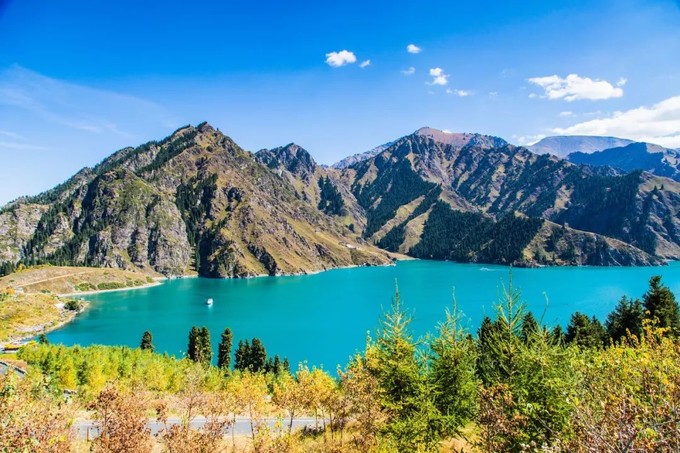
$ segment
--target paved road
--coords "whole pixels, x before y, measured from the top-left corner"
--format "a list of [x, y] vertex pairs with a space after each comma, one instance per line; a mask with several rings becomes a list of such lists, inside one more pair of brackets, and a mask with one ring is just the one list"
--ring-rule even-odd
[[[89, 438], [95, 437], [99, 434], [94, 422], [87, 420], [79, 420], [74, 423], [74, 429], [78, 437], [84, 439], [88, 437], [89, 431]], [[236, 435], [251, 435], [250, 419], [246, 417], [237, 417], [234, 431]], [[313, 427], [316, 423], [314, 418], [308, 417], [303, 418], [295, 418], [293, 422], [293, 429], [299, 429], [305, 426]], [[152, 434], [156, 434], [163, 429], [163, 424], [155, 420], [149, 420], [148, 425]], [[193, 428], [201, 428], [206, 422], [205, 417], [197, 417], [189, 424]], [[170, 417], [168, 420], [168, 425], [176, 425], [181, 423], [180, 417]], [[267, 418], [263, 421], [273, 429], [278, 419], [274, 418]], [[287, 429], [288, 425], [288, 419], [283, 419], [283, 429]], [[227, 432], [229, 436], [231, 433], [231, 427]]]

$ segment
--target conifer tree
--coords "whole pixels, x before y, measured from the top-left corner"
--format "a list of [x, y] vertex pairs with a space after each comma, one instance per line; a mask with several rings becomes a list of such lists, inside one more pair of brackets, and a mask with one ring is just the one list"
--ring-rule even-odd
[[199, 356], [197, 361], [206, 364], [210, 364], [212, 360], [212, 350], [209, 330], [205, 326], [200, 329], [199, 333], [199, 337], [198, 346]]
[[198, 344], [199, 338], [199, 329], [197, 326], [193, 326], [189, 334], [188, 344], [187, 351], [187, 355], [189, 359], [195, 362], [199, 360]]
[[575, 312], [572, 316], [566, 332], [565, 339], [566, 343], [573, 343], [581, 347], [590, 348], [603, 346], [605, 342], [607, 334], [605, 328], [595, 316], [591, 318], [579, 312]]
[[629, 299], [624, 295], [618, 303], [614, 310], [608, 316], [605, 324], [609, 338], [614, 342], [618, 342], [629, 334], [634, 335], [640, 339], [642, 332], [642, 327], [644, 316], [644, 309], [641, 302], [637, 299], [633, 300]]
[[154, 352], [155, 348], [153, 344], [153, 339], [152, 335], [150, 331], [145, 331], [142, 337], [140, 345], [140, 349], [145, 350], [147, 350], [151, 352]]
[[235, 353], [235, 369], [240, 371], [244, 371], [249, 368], [250, 358], [250, 352], [251, 348], [248, 340], [239, 340], [239, 344]]
[[231, 330], [227, 327], [222, 334], [220, 343], [218, 347], [218, 367], [227, 370], [231, 367], [231, 357], [233, 338]]
[[252, 341], [250, 350], [248, 368], [253, 372], [264, 371], [267, 359], [266, 351], [261, 341], [257, 338], [253, 338]]
[[669, 288], [661, 283], [661, 276], [653, 276], [649, 282], [650, 287], [643, 297], [643, 304], [648, 317], [652, 320], [656, 322], [659, 327], [669, 328], [674, 335], [680, 334], [680, 310], [674, 295]]

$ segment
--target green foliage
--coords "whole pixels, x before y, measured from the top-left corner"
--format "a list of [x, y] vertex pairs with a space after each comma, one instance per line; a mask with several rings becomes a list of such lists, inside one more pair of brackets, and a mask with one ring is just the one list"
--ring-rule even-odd
[[210, 365], [212, 358], [212, 350], [209, 330], [205, 327], [201, 327], [193, 326], [189, 334], [189, 338], [187, 352], [187, 357], [194, 362], [206, 365]]
[[609, 338], [615, 342], [619, 342], [624, 338], [633, 335], [638, 338], [641, 338], [644, 316], [644, 309], [639, 299], [632, 300], [625, 296], [623, 296], [618, 303], [613, 312], [608, 315], [605, 325]]
[[429, 373], [429, 379], [433, 394], [434, 405], [441, 415], [441, 423], [444, 433], [449, 436], [459, 432], [460, 427], [467, 425], [475, 417], [477, 410], [477, 404], [476, 400], [479, 381], [476, 375], [477, 350], [474, 341], [460, 326], [461, 316], [455, 306], [452, 312], [446, 310], [446, 320], [439, 325], [438, 334], [431, 342], [431, 353]]
[[82, 302], [76, 299], [69, 299], [64, 303], [64, 308], [70, 311], [74, 311], [78, 312], [82, 310], [83, 306]]
[[11, 274], [11, 273], [15, 272], [17, 267], [15, 263], [13, 262], [7, 261], [3, 261], [5, 262], [0, 262], [0, 277]]
[[102, 282], [97, 285], [97, 289], [100, 290], [112, 290], [125, 288], [127, 285], [123, 283], [119, 282]]
[[[255, 373], [263, 371], [276, 371], [272, 369], [274, 365], [273, 358], [271, 362], [268, 362], [266, 350], [262, 342], [257, 338], [253, 338], [252, 343], [247, 340], [243, 341], [239, 341], [238, 347], [235, 353], [235, 369], [241, 371], [249, 371]], [[282, 369], [284, 365], [280, 365], [279, 368]]]
[[607, 337], [607, 332], [605, 328], [595, 316], [591, 318], [579, 312], [575, 312], [572, 316], [566, 332], [565, 339], [566, 343], [574, 344], [583, 348], [600, 348], [605, 344]]
[[343, 215], [344, 211], [344, 201], [337, 187], [333, 184], [328, 176], [319, 179], [318, 183], [320, 190], [320, 201], [317, 208], [326, 214], [338, 216]]
[[650, 319], [655, 322], [657, 326], [664, 328], [669, 328], [672, 333], [676, 335], [680, 335], [680, 309], [674, 295], [669, 288], [662, 284], [660, 276], [655, 276], [650, 279], [649, 283], [650, 287], [643, 297], [643, 301], [644, 307]]
[[231, 365], [231, 357], [233, 341], [233, 336], [231, 331], [229, 328], [225, 328], [225, 329], [221, 336], [221, 340], [218, 346], [218, 357], [217, 366], [222, 369], [229, 370]]
[[509, 264], [522, 260], [522, 252], [544, 223], [542, 219], [521, 217], [510, 213], [495, 221], [481, 214], [453, 210], [445, 201], [438, 201], [434, 206], [425, 224], [420, 242], [409, 250], [410, 255], [421, 258], [459, 261], [460, 262], [491, 262]]
[[153, 339], [152, 335], [150, 331], [145, 331], [143, 334], [140, 344], [140, 349], [142, 350], [146, 350], [152, 352], [154, 352], [155, 348], [153, 344]]

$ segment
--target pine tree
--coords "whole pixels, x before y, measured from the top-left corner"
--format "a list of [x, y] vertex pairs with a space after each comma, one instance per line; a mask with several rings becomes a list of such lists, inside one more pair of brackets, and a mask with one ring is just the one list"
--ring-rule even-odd
[[644, 316], [644, 309], [641, 302], [638, 299], [632, 300], [624, 296], [618, 303], [613, 312], [609, 314], [605, 324], [609, 338], [614, 342], [618, 342], [629, 334], [634, 335], [640, 339], [642, 332], [642, 327]]
[[199, 334], [199, 329], [197, 326], [193, 326], [189, 334], [188, 346], [187, 351], [187, 355], [189, 359], [195, 362], [199, 361], [198, 343], [199, 339], [198, 340]]
[[153, 339], [152, 335], [150, 331], [145, 331], [142, 337], [140, 345], [140, 349], [145, 350], [147, 350], [151, 352], [154, 352], [155, 348], [153, 344]]
[[521, 328], [520, 337], [526, 344], [532, 336], [538, 332], [540, 328], [538, 322], [529, 310], [524, 316], [522, 320], [522, 324]]
[[266, 352], [264, 347], [261, 341], [257, 338], [253, 338], [251, 345], [249, 359], [249, 369], [254, 372], [264, 371], [267, 358]]
[[231, 365], [231, 359], [232, 345], [233, 339], [231, 330], [227, 327], [222, 334], [220, 343], [218, 347], [218, 367], [225, 370], [229, 370]]
[[661, 276], [653, 276], [649, 282], [650, 287], [643, 297], [643, 302], [648, 318], [656, 322], [659, 327], [669, 328], [673, 334], [680, 334], [680, 310], [674, 295], [670, 289], [661, 283]]
[[590, 348], [603, 346], [606, 339], [607, 333], [604, 327], [596, 317], [590, 318], [584, 314], [577, 312], [572, 315], [564, 340], [568, 343], [573, 343], [581, 347]]
[[239, 340], [239, 344], [235, 353], [235, 369], [240, 371], [244, 371], [249, 368], [250, 358], [250, 352], [251, 348], [248, 340]]
[[210, 333], [207, 327], [202, 327], [199, 332], [199, 340], [198, 345], [199, 353], [199, 357], [197, 361], [207, 365], [211, 363], [212, 359], [212, 350], [210, 337]]

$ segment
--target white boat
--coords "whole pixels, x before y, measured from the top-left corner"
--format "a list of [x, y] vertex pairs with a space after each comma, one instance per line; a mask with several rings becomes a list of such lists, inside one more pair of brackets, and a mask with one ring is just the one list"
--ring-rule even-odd
[[207, 298], [206, 305], [211, 306], [213, 305], [213, 298], [209, 298], [208, 300]]

